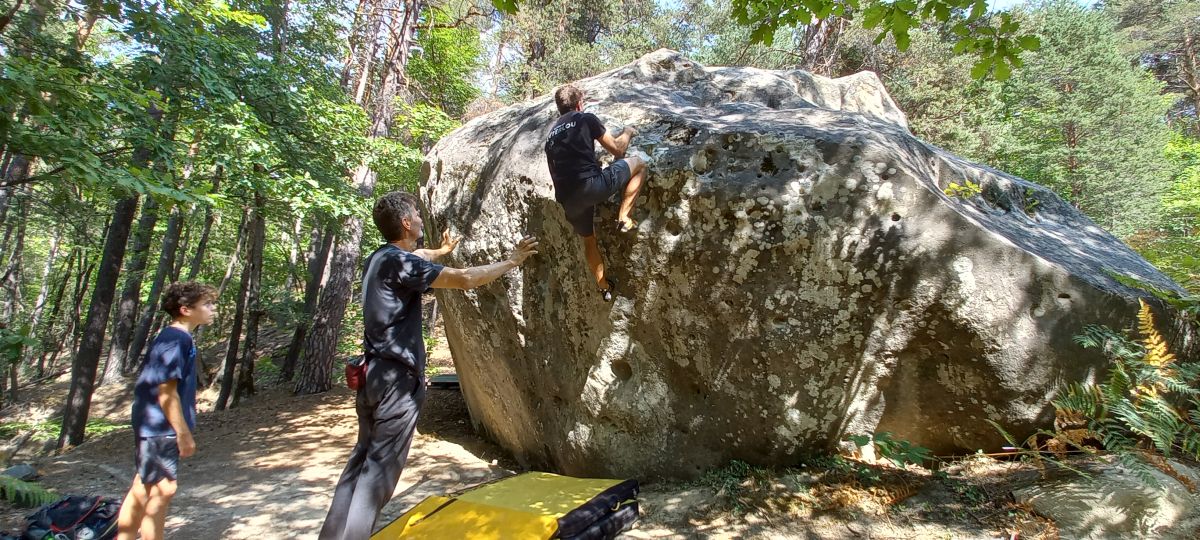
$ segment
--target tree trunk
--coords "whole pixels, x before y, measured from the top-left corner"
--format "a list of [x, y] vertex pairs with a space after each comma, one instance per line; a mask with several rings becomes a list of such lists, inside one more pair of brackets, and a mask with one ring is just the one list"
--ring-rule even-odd
[[[38, 326], [46, 304], [48, 300], [51, 287], [51, 275], [58, 253], [60, 242], [60, 233], [56, 232], [51, 237], [45, 264], [43, 268], [38, 296], [35, 301], [33, 310], [30, 315], [28, 327], [30, 338], [39, 335]], [[33, 357], [38, 352], [34, 350], [29, 350], [30, 354], [24, 361], [27, 365], [32, 363]]]
[[[71, 277], [77, 256], [77, 250], [72, 248], [64, 265], [65, 269], [61, 276], [57, 290], [54, 294], [51, 310], [39, 334], [39, 338], [41, 345], [41, 351], [38, 357], [36, 370], [38, 378], [44, 377], [46, 370], [46, 360], [54, 340], [54, 330], [58, 316], [61, 311], [66, 289]], [[61, 348], [61, 342], [56, 346]]]
[[166, 283], [178, 283], [186, 257], [184, 254], [188, 252], [192, 239], [193, 227], [189, 226], [190, 222], [188, 218], [193, 214], [195, 208], [187, 209], [185, 214], [181, 216], [180, 227], [180, 238], [177, 244], [176, 255], [166, 277]]
[[23, 253], [28, 219], [28, 196], [23, 196], [15, 202], [18, 206], [16, 228], [16, 237], [11, 255], [8, 260], [7, 268], [0, 280], [0, 285], [8, 294], [8, 299], [0, 307], [0, 318], [6, 321], [12, 321], [15, 314], [20, 310], [22, 303], [21, 278]]
[[[328, 391], [332, 385], [332, 373], [337, 343], [352, 283], [357, 273], [360, 244], [363, 224], [361, 218], [352, 215], [347, 220], [339, 237], [328, 282], [321, 296], [311, 332], [308, 336], [295, 390], [298, 395]], [[398, 25], [386, 25], [394, 30], [389, 40], [391, 44], [379, 88], [375, 94], [369, 136], [373, 138], [387, 137], [393, 119], [396, 98], [404, 87], [404, 73], [420, 9], [420, 0], [402, 0], [405, 8]], [[364, 163], [354, 171], [354, 186], [362, 197], [369, 198], [373, 194], [376, 174]]]
[[1193, 32], [1193, 27], [1186, 27], [1184, 31], [1183, 49], [1179, 61], [1182, 77], [1191, 95], [1197, 118], [1196, 128], [1198, 137], [1200, 134], [1200, 38]]
[[142, 286], [148, 259], [148, 252], [158, 218], [159, 208], [153, 198], [147, 198], [143, 204], [137, 228], [133, 233], [128, 263], [125, 269], [125, 281], [114, 317], [108, 358], [97, 385], [102, 385], [110, 381], [118, 380], [121, 373], [128, 372], [131, 363], [129, 350], [142, 293]]
[[[63, 421], [58, 443], [60, 449], [68, 445], [77, 445], [83, 441], [105, 330], [130, 230], [135, 216], [138, 199], [137, 195], [130, 195], [118, 201], [114, 210], [112, 221], [106, 237], [98, 274], [90, 303], [87, 321], [79, 348], [72, 364], [71, 385], [64, 409]], [[148, 158], [148, 150], [139, 149], [140, 158], [134, 159], [144, 165]]]
[[234, 375], [239, 357], [238, 353], [240, 344], [246, 299], [249, 283], [249, 275], [252, 265], [246, 264], [243, 268], [238, 294], [235, 304], [235, 312], [231, 328], [228, 333], [228, 344], [219, 393], [215, 406], [215, 410], [224, 410], [228, 402], [234, 381]]
[[240, 222], [238, 228], [238, 234], [233, 251], [221, 282], [218, 288], [218, 297], [222, 296], [231, 278], [234, 269], [239, 259], [238, 254], [241, 253], [243, 244], [248, 233], [249, 217], [250, 211], [249, 206], [243, 209]]
[[[73, 300], [71, 313], [54, 354], [50, 359], [48, 369], [53, 369], [59, 355], [64, 349], [77, 350], [80, 335], [76, 330], [83, 326], [83, 307], [85, 298], [91, 282], [91, 276], [95, 268], [96, 261], [93, 256], [89, 255], [86, 249], [82, 249], [79, 262], [81, 270], [75, 277], [75, 282], [72, 295]], [[70, 338], [70, 347], [64, 347], [62, 342]], [[107, 237], [107, 230], [110, 224], [106, 224], [104, 237]]]
[[281, 240], [286, 242], [290, 240], [290, 244], [288, 262], [288, 269], [283, 290], [289, 297], [293, 289], [296, 275], [298, 274], [296, 267], [302, 249], [300, 243], [300, 239], [303, 222], [303, 216], [299, 215], [294, 219], [293, 228], [290, 235], [283, 234]]
[[372, 1], [369, 11], [366, 36], [368, 36], [360, 50], [361, 56], [359, 61], [360, 69], [354, 91], [353, 98], [354, 104], [363, 105], [369, 99], [367, 92], [369, 85], [371, 69], [371, 61], [378, 55], [380, 42], [376, 37], [381, 29], [384, 18], [384, 7], [381, 0]]
[[265, 218], [263, 214], [265, 201], [260, 193], [255, 193], [255, 208], [248, 258], [248, 281], [246, 307], [247, 315], [247, 326], [240, 371], [237, 383], [233, 393], [232, 407], [238, 406], [242, 397], [253, 395], [255, 391], [253, 377], [257, 345], [257, 336], [263, 311], [260, 305], [260, 285], [263, 263], [262, 256], [265, 239]]
[[[174, 261], [182, 226], [182, 213], [176, 204], [171, 211], [164, 237], [161, 244], [161, 251], [156, 272], [152, 282], [148, 299], [140, 317], [137, 327], [130, 345], [130, 353], [139, 363], [150, 334], [151, 327], [157, 319], [156, 315], [159, 310], [159, 299], [167, 275], [174, 266]], [[129, 362], [130, 366], [136, 362]]]
[[291, 343], [281, 369], [281, 375], [284, 380], [291, 380], [294, 374], [295, 366], [305, 341], [305, 337], [322, 287], [325, 281], [325, 276], [336, 233], [332, 220], [325, 228], [319, 248], [313, 254], [309, 261], [308, 273], [302, 314], [297, 323]]
[[[207, 205], [205, 209], [205, 218], [201, 235], [196, 247], [185, 281], [190, 281], [196, 278], [199, 273], [208, 244], [215, 217], [214, 210], [212, 205]], [[224, 169], [222, 165], [217, 165], [213, 182], [212, 193], [218, 193], [223, 175]]]
[[15, 0], [14, 4], [2, 14], [0, 14], [0, 34], [6, 28], [22, 5], [24, 0]]
[[86, 9], [82, 18], [78, 21], [74, 43], [76, 50], [82, 50], [87, 42], [103, 10], [103, 2], [100, 0], [87, 0]]

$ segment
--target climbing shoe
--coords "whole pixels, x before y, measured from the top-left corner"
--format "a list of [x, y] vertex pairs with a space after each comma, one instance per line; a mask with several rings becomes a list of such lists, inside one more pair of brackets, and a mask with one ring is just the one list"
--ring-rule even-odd
[[607, 302], [611, 302], [613, 298], [618, 279], [610, 277], [606, 278], [607, 288], [600, 289], [599, 293], [600, 292], [604, 301]]

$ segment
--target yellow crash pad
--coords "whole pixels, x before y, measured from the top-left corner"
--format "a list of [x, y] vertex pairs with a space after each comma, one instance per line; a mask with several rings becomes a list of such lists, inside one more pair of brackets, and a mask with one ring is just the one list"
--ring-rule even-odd
[[583, 505], [605, 490], [621, 482], [613, 479], [587, 479], [567, 477], [541, 472], [529, 472], [484, 485], [454, 497], [432, 496], [424, 500], [371, 537], [376, 540], [413, 539], [445, 540], [513, 538], [528, 539], [548, 539], [553, 537], [558, 528], [558, 518]]

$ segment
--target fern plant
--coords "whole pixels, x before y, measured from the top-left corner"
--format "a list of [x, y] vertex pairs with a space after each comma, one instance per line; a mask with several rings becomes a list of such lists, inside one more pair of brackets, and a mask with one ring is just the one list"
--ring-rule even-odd
[[59, 500], [60, 496], [35, 483], [27, 482], [10, 476], [0, 475], [0, 498], [21, 507], [36, 507]]
[[1179, 453], [1200, 459], [1200, 389], [1195, 386], [1200, 379], [1200, 364], [1179, 362], [1169, 350], [1166, 342], [1156, 329], [1152, 312], [1146, 302], [1140, 302], [1138, 331], [1142, 339], [1140, 344], [1104, 326], [1089, 326], [1074, 340], [1086, 348], [1101, 348], [1112, 360], [1106, 380], [1100, 383], [1070, 383], [1053, 403], [1060, 416], [1086, 419], [1086, 434], [1098, 440], [1125, 464], [1145, 478], [1149, 477], [1147, 465], [1151, 465], [1173, 476], [1178, 476], [1162, 458]]

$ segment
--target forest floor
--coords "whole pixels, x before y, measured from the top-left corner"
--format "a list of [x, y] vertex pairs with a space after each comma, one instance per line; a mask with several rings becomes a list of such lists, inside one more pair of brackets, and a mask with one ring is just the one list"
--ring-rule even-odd
[[[870, 538], [956, 538], [967, 539], [1058, 538], [1054, 524], [1011, 502], [1010, 489], [1034, 481], [1038, 474], [1028, 465], [974, 457], [950, 464], [937, 473], [918, 468], [900, 469], [831, 458], [823, 467], [773, 472], [732, 465], [689, 483], [643, 480], [640, 500], [642, 517], [623, 538], [792, 538], [815, 539]], [[168, 539], [315, 538], [355, 436], [353, 394], [341, 384], [323, 395], [293, 396], [290, 385], [273, 380], [267, 368], [258, 392], [236, 408], [214, 413], [215, 389], [200, 395], [196, 456], [182, 461], [179, 491], [167, 520]], [[474, 434], [459, 390], [431, 389], [419, 420], [418, 431], [404, 474], [377, 527], [384, 525], [427, 496], [455, 491], [521, 471], [503, 450]], [[45, 452], [40, 441], [29, 442], [13, 461], [35, 465], [41, 473], [39, 483], [61, 494], [96, 494], [121, 498], [132, 478], [132, 441], [128, 423], [131, 384], [102, 386], [93, 400], [93, 415], [115, 427], [58, 456]], [[52, 419], [67, 393], [70, 381], [67, 376], [26, 390], [22, 401], [0, 412], [0, 423]], [[28, 511], [0, 501], [0, 530], [19, 530]], [[431, 351], [430, 362], [444, 371], [453, 367], [444, 341]], [[268, 357], [286, 343], [286, 335], [262, 340]]]

